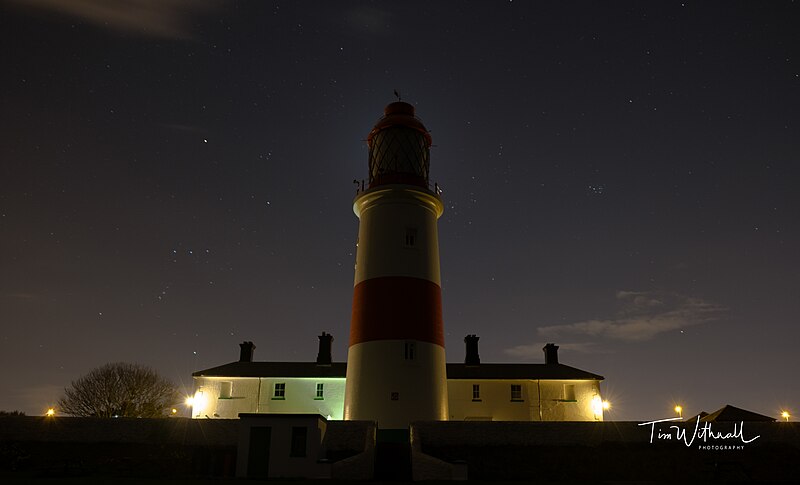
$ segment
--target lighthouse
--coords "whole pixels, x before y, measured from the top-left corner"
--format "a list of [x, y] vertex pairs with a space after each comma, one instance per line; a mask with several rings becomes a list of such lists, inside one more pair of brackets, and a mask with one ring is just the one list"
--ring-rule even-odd
[[429, 177], [431, 136], [418, 118], [412, 105], [400, 101], [389, 104], [367, 138], [369, 153], [369, 175], [367, 187], [362, 183], [353, 203], [353, 210], [360, 221], [357, 244], [353, 300], [344, 407], [344, 420], [375, 420], [381, 429], [407, 429], [410, 422], [421, 420], [446, 420], [448, 412], [446, 370], [442, 313], [437, 221], [444, 211], [438, 188], [431, 188]]

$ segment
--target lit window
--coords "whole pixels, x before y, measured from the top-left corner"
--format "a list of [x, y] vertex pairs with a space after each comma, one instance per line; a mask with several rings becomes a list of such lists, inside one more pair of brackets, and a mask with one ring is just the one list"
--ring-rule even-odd
[[480, 385], [478, 384], [473, 384], [472, 387], [472, 400], [475, 401], [479, 401], [481, 400], [480, 395]]
[[522, 386], [518, 384], [513, 384], [510, 386], [511, 392], [511, 400], [514, 401], [522, 401]]
[[415, 343], [413, 342], [406, 342], [404, 348], [404, 356], [405, 360], [413, 360], [415, 359], [416, 351]]
[[285, 383], [276, 383], [275, 382], [274, 387], [273, 399], [285, 399]]
[[307, 439], [307, 427], [292, 427], [291, 443], [290, 452], [290, 457], [306, 457]]
[[417, 235], [417, 228], [407, 228], [405, 235], [405, 247], [413, 247], [416, 245]]
[[324, 399], [324, 384], [322, 383], [317, 383], [316, 386], [316, 392], [315, 399], [321, 400]]

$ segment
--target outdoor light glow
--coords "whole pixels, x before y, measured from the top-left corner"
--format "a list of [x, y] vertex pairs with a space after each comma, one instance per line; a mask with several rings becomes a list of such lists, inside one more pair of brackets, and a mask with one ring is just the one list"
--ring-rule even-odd
[[609, 410], [611, 406], [609, 401], [605, 400], [602, 402], [602, 406], [603, 410]]
[[186, 401], [187, 405], [192, 406], [192, 415], [197, 416], [201, 415], [206, 405], [206, 399], [204, 395], [204, 391], [199, 390], [195, 392], [194, 397], [189, 397]]
[[592, 409], [596, 417], [601, 417], [604, 409], [607, 409], [603, 400], [599, 396], [595, 395], [592, 399], [591, 404]]
[[[46, 416], [50, 417], [55, 416], [55, 412], [54, 408], [48, 408], [45, 414]], [[783, 413], [785, 414], [789, 415], [787, 413]]]
[[678, 415], [678, 416], [682, 418], [682, 413], [683, 409], [682, 406], [678, 405], [676, 405], [674, 409], [674, 410]]
[[787, 422], [788, 422], [790, 417], [790, 413], [787, 411], [782, 411], [781, 416]]
[[172, 415], [177, 414], [178, 410], [176, 408], [172, 408], [171, 411], [171, 413], [174, 414]]

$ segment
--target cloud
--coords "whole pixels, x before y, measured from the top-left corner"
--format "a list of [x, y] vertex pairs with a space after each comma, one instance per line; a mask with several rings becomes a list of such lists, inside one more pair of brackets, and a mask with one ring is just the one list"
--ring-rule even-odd
[[[542, 360], [544, 356], [543, 349], [545, 342], [526, 345], [520, 345], [502, 350], [505, 354], [521, 360]], [[607, 352], [598, 348], [596, 343], [592, 342], [580, 342], [560, 343], [559, 341], [558, 346], [561, 351], [565, 350], [583, 353], [602, 353]]]
[[222, 3], [218, 0], [14, 0], [18, 5], [36, 7], [80, 18], [96, 25], [116, 31], [154, 37], [185, 39], [192, 39], [192, 26], [194, 17], [216, 10]]
[[622, 304], [622, 308], [614, 318], [588, 320], [569, 324], [540, 327], [538, 330], [540, 335], [552, 338], [567, 335], [576, 335], [626, 341], [639, 341], [650, 340], [662, 333], [683, 329], [717, 319], [725, 309], [718, 305], [699, 299], [672, 293], [652, 292], [618, 291], [616, 297]]

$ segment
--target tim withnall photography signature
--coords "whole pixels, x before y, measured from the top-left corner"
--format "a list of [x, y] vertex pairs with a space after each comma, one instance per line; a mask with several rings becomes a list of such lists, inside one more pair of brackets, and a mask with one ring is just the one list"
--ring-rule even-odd
[[[698, 415], [693, 432], [689, 438], [687, 434], [687, 427], [673, 425], [662, 427], [660, 423], [679, 421], [683, 418], [669, 418], [642, 423], [638, 426], [651, 426], [650, 444], [655, 440], [664, 441], [682, 441], [687, 447], [691, 447], [696, 440], [698, 440], [698, 448], [712, 450], [743, 449], [745, 444], [751, 443], [761, 436], [757, 435], [749, 439], [745, 437], [743, 429], [743, 422], [733, 423], [733, 432], [717, 432], [713, 430], [711, 422], [705, 422], [700, 426], [700, 418]], [[707, 444], [709, 440], [740, 440], [741, 444], [722, 445], [714, 444]]]

